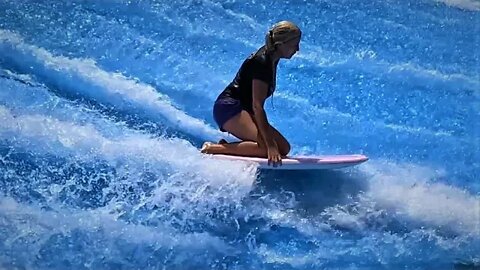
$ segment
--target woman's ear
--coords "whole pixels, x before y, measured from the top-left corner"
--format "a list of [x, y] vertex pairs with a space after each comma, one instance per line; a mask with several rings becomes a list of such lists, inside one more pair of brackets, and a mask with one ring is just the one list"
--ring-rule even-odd
[[282, 42], [278, 42], [274, 44], [274, 50], [277, 51], [280, 46], [284, 44]]

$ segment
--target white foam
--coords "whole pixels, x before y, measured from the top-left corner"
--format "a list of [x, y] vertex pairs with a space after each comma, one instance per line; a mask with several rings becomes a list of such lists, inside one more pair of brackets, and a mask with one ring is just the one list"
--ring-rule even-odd
[[9, 114], [14, 115], [18, 113], [29, 115], [48, 115], [62, 121], [71, 122], [80, 125], [87, 123], [92, 124], [98, 131], [108, 135], [115, 134], [121, 135], [126, 128], [126, 124], [122, 122], [113, 122], [97, 111], [80, 105], [74, 101], [66, 100], [52, 94], [44, 85], [40, 84], [33, 79], [27, 82], [18, 78], [23, 78], [22, 74], [11, 73], [7, 78], [12, 80], [6, 80], [2, 81], [5, 87], [0, 92], [0, 104], [6, 104], [1, 108], [10, 110]]
[[444, 131], [433, 131], [423, 127], [412, 127], [400, 125], [390, 124], [385, 124], [385, 128], [386, 127], [393, 130], [394, 131], [399, 131], [406, 132], [412, 134], [424, 134], [433, 136], [438, 137], [450, 137], [454, 135], [450, 132]]
[[[414, 76], [419, 77], [426, 78], [448, 82], [459, 82], [467, 84], [471, 88], [476, 89], [480, 86], [480, 82], [478, 76], [470, 76], [466, 74], [456, 73], [447, 73], [421, 66], [421, 65], [409, 62], [399, 63], [390, 63], [383, 60], [379, 60], [376, 52], [371, 50], [362, 50], [355, 52], [350, 55], [343, 55], [336, 53], [323, 50], [321, 47], [306, 44], [301, 46], [306, 47], [305, 51], [295, 57], [297, 57], [323, 68], [326, 67], [330, 67], [348, 65], [352, 65], [356, 68], [361, 68], [372, 73], [377, 74], [378, 72], [387, 73], [402, 73], [407, 72]], [[474, 92], [479, 95], [479, 91]]]
[[[189, 250], [202, 250], [206, 248], [211, 248], [218, 252], [235, 252], [228, 245], [221, 240], [206, 233], [196, 233], [176, 235], [175, 231], [171, 228], [158, 225], [154, 227], [132, 224], [119, 220], [117, 216], [101, 209], [84, 211], [78, 210], [70, 211], [63, 209], [54, 209], [51, 205], [50, 208], [54, 210], [45, 211], [33, 206], [17, 203], [12, 198], [0, 198], [0, 216], [6, 217], [6, 221], [22, 234], [30, 234], [29, 240], [31, 241], [30, 246], [40, 246], [52, 236], [58, 233], [68, 234], [78, 229], [88, 232], [95, 233], [102, 232], [103, 235], [115, 242], [119, 238], [134, 244], [145, 244], [152, 245], [158, 248], [183, 248]], [[13, 244], [19, 236], [16, 232], [2, 244], [9, 246]]]
[[319, 250], [317, 249], [312, 252], [297, 254], [285, 254], [285, 252], [281, 252], [273, 250], [265, 244], [261, 244], [256, 251], [259, 256], [261, 256], [266, 263], [275, 264], [285, 265], [289, 265], [290, 267], [302, 269], [314, 265], [320, 268], [322, 262], [334, 259], [334, 256], [329, 255], [333, 252], [322, 252], [323, 250]]
[[114, 166], [124, 166], [128, 164], [135, 167], [142, 168], [147, 164], [153, 164], [161, 170], [168, 170], [169, 166], [175, 172], [184, 172], [203, 179], [209, 183], [213, 183], [222, 186], [226, 183], [236, 183], [239, 197], [248, 192], [256, 177], [256, 167], [251, 164], [239, 162], [217, 161], [199, 153], [197, 149], [185, 140], [175, 139], [153, 138], [140, 132], [126, 131], [121, 137], [113, 138], [108, 138], [103, 135], [90, 124], [80, 125], [40, 115], [14, 115], [6, 108], [0, 105], [0, 135], [8, 140], [14, 138], [12, 144], [34, 151], [63, 156], [73, 155], [80, 159], [90, 160], [96, 157], [104, 159]]
[[[388, 72], [401, 72], [406, 71], [410, 72], [416, 76], [426, 77], [427, 78], [431, 78], [444, 81], [456, 81], [463, 82], [469, 84], [472, 88], [480, 86], [480, 82], [479, 82], [478, 78], [472, 78], [466, 75], [457, 73], [449, 74], [441, 72], [440, 71], [426, 68], [413, 63], [407, 63], [403, 63], [393, 64], [389, 65]], [[479, 93], [477, 90], [476, 94], [478, 95]]]
[[[250, 191], [257, 176], [256, 165], [240, 162], [218, 161], [202, 154], [186, 140], [176, 139], [152, 138], [146, 134], [125, 130], [122, 136], [108, 138], [101, 134], [91, 124], [79, 125], [40, 115], [14, 115], [4, 108], [0, 106], [0, 140], [5, 140], [14, 147], [39, 155], [63, 157], [72, 162], [80, 161], [97, 163], [102, 160], [115, 169], [117, 177], [109, 183], [105, 192], [120, 195], [111, 199], [104, 210], [114, 213], [131, 213], [142, 207], [158, 208], [161, 213], [179, 212], [171, 219], [167, 218], [164, 223], [176, 223], [180, 220], [193, 219], [206, 215], [216, 208], [232, 205], [239, 205]], [[148, 184], [155, 187], [151, 195], [144, 194], [133, 205], [122, 200], [125, 186], [135, 185], [140, 181], [153, 181]], [[53, 202], [59, 199], [61, 193], [68, 190], [70, 185], [76, 185], [75, 181], [66, 178], [67, 183], [63, 185], [52, 185], [41, 193], [47, 200]], [[153, 177], [146, 180], [141, 176], [146, 172]]]
[[151, 117], [155, 117], [160, 114], [165, 118], [173, 125], [193, 135], [200, 135], [209, 140], [217, 140], [222, 137], [222, 133], [206, 124], [204, 121], [191, 117], [173, 106], [167, 96], [163, 95], [151, 86], [126, 77], [119, 73], [105, 71], [98, 67], [93, 59], [72, 59], [61, 56], [55, 56], [44, 49], [32, 45], [26, 44], [20, 36], [7, 30], [0, 30], [0, 43], [8, 44], [17, 50], [16, 60], [28, 62], [25, 64], [37, 64], [41, 67], [52, 73], [57, 72], [61, 72], [60, 76], [57, 80], [64, 81], [63, 77], [76, 76], [82, 82], [89, 84], [81, 89], [82, 94], [98, 100], [103, 103], [110, 104], [123, 109], [129, 109], [132, 104], [138, 109], [149, 113]]
[[433, 1], [440, 2], [441, 2], [449, 6], [455, 7], [472, 11], [480, 11], [480, 2], [477, 0], [435, 0]]
[[430, 226], [434, 226], [462, 233], [480, 236], [480, 197], [469, 193], [467, 191], [439, 182], [432, 180], [442, 176], [446, 172], [433, 170], [429, 168], [410, 164], [398, 165], [387, 163], [377, 163], [372, 161], [361, 167], [370, 175], [371, 179], [370, 188], [367, 194], [372, 199], [381, 207], [393, 212], [397, 215], [407, 218], [409, 220]]
[[33, 78], [30, 75], [26, 74], [21, 74], [15, 73], [7, 69], [0, 69], [0, 76], [2, 76], [14, 79], [15, 80], [20, 81], [26, 84], [34, 85], [37, 84]]

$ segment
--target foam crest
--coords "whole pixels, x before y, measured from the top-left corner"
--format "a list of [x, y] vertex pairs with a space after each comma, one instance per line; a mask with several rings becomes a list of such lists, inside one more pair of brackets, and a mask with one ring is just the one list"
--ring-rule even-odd
[[[433, 131], [423, 127], [411, 127], [402, 125], [388, 124], [384, 124], [385, 127], [390, 129], [396, 132], [406, 132], [412, 134], [423, 134], [438, 137], [451, 137], [453, 133], [446, 131]], [[458, 139], [461, 140], [463, 139]]]
[[[91, 125], [78, 125], [52, 118], [39, 115], [15, 115], [0, 106], [0, 140], [6, 141], [14, 148], [32, 153], [39, 158], [39, 162], [45, 162], [47, 168], [32, 170], [26, 187], [24, 176], [13, 180], [19, 182], [12, 189], [20, 200], [31, 191], [41, 196], [40, 203], [45, 199], [48, 203], [48, 208], [54, 202], [80, 207], [101, 206], [108, 212], [129, 220], [157, 224], [167, 224], [176, 228], [200, 222], [215, 226], [218, 221], [215, 212], [227, 213], [240, 207], [243, 200], [250, 191], [257, 176], [256, 165], [246, 163], [218, 160], [202, 154], [187, 141], [179, 139], [152, 138], [145, 134], [125, 130], [123, 135], [109, 138], [101, 134]], [[58, 167], [59, 162], [53, 167], [49, 166], [49, 161], [41, 156], [62, 157], [68, 162], [64, 166]], [[68, 178], [63, 181], [48, 184], [52, 170], [57, 171], [59, 176]], [[89, 171], [96, 170], [97, 164], [101, 167], [108, 166], [107, 170], [99, 172], [100, 178], [105, 178], [106, 184], [95, 175], [91, 175]], [[10, 164], [16, 160], [0, 157], [0, 161]], [[86, 203], [81, 196], [85, 192], [91, 194]], [[68, 173], [72, 166], [77, 170], [73, 175]]]
[[[158, 248], [181, 248], [191, 251], [209, 249], [219, 252], [235, 252], [230, 247], [221, 240], [206, 233], [198, 233], [184, 234], [183, 232], [180, 238], [172, 228], [159, 225], [152, 227], [136, 224], [128, 223], [117, 218], [118, 217], [103, 210], [103, 209], [84, 211], [77, 210], [73, 211], [69, 211], [61, 209], [54, 209], [46, 211], [33, 206], [25, 205], [19, 203], [10, 198], [0, 198], [0, 217], [4, 218], [19, 232], [23, 232], [32, 236], [25, 240], [30, 242], [32, 250], [36, 246], [43, 245], [52, 236], [56, 234], [70, 234], [77, 230], [80, 230], [87, 233], [102, 234], [101, 241], [117, 241], [121, 239], [126, 241], [131, 244], [144, 244], [154, 246]], [[18, 235], [16, 232], [3, 243], [7, 246], [15, 245]]]
[[35, 81], [30, 75], [26, 74], [18, 74], [11, 71], [7, 69], [0, 69], [0, 77], [10, 78], [21, 82], [29, 85], [33, 85], [37, 84]]
[[[127, 126], [122, 122], [114, 122], [97, 111], [93, 109], [79, 105], [75, 102], [53, 95], [45, 86], [40, 84], [28, 75], [12, 73], [7, 71], [6, 79], [1, 81], [4, 87], [0, 93], [0, 104], [6, 104], [2, 108], [5, 115], [6, 109], [10, 110], [9, 114], [14, 115], [18, 113], [25, 115], [48, 115], [62, 121], [70, 122], [79, 125], [86, 123], [94, 125], [97, 130], [106, 134], [117, 134], [122, 135]], [[27, 77], [31, 79], [26, 81]]]
[[[187, 35], [218, 38], [225, 39], [229, 41], [235, 40], [237, 42], [242, 44], [247, 47], [256, 48], [258, 44], [255, 44], [240, 37], [250, 35], [252, 31], [256, 31], [262, 35], [258, 29], [266, 29], [267, 27], [256, 22], [254, 18], [242, 13], [238, 13], [226, 8], [221, 4], [206, 0], [199, 1], [199, 3], [205, 7], [202, 13], [198, 14], [198, 9], [183, 4], [180, 6], [160, 4], [155, 8], [155, 12], [161, 14], [164, 19], [177, 26], [183, 28]], [[242, 27], [237, 27], [234, 29], [227, 29], [224, 27], [229, 25], [224, 22], [232, 22], [232, 24], [242, 24]], [[198, 27], [197, 22], [198, 16], [202, 19], [203, 27]], [[205, 23], [205, 14], [211, 15]], [[165, 17], [166, 9], [171, 15]], [[222, 28], [217, 27], [223, 23]]]
[[471, 0], [435, 0], [433, 1], [440, 2], [441, 2], [449, 6], [455, 7], [472, 11], [480, 11], [480, 3], [479, 1]]
[[240, 22], [247, 26], [253, 31], [258, 31], [258, 29], [266, 29], [266, 26], [259, 23], [253, 18], [250, 16], [244, 13], [236, 12], [230, 9], [224, 7], [222, 4], [207, 0], [203, 0], [203, 2], [210, 5], [214, 8], [218, 10], [220, 12], [224, 12], [238, 21], [236, 22]]
[[[247, 192], [255, 179], [256, 167], [250, 164], [238, 162], [221, 161], [213, 159], [199, 153], [198, 149], [185, 140], [177, 139], [152, 138], [145, 134], [133, 131], [127, 132], [120, 138], [107, 138], [95, 129], [92, 124], [79, 125], [40, 115], [14, 115], [4, 107], [0, 106], [0, 134], [7, 139], [15, 138], [14, 143], [22, 147], [57, 155], [74, 155], [86, 160], [98, 157], [106, 160], [115, 167], [128, 165], [143, 168], [145, 163], [154, 164], [164, 169], [170, 168], [175, 171], [187, 172], [210, 182], [221, 185], [228, 182], [235, 182], [244, 187], [243, 192]], [[218, 168], [226, 168], [219, 171]]]
[[[464, 74], [455, 73], [453, 74], [448, 74], [437, 70], [425, 68], [415, 64], [411, 63], [400, 63], [398, 64], [391, 64], [389, 68], [388, 67], [388, 72], [393, 73], [409, 73], [409, 75], [430, 79], [434, 79], [446, 82], [459, 83], [463, 83], [474, 89], [478, 88], [480, 86], [480, 82], [477, 78], [468, 76]], [[389, 64], [379, 63], [382, 65], [387, 65]], [[476, 94], [478, 95], [480, 94], [477, 90]]]
[[[0, 30], [0, 42], [4, 45], [0, 49], [7, 51], [6, 45], [13, 48], [13, 52], [16, 57], [9, 59], [23, 66], [37, 66], [43, 75], [61, 85], [66, 85], [65, 90], [75, 91], [106, 104], [112, 105], [123, 110], [130, 110], [133, 104], [135, 109], [145, 112], [151, 117], [156, 118], [159, 113], [174, 126], [193, 135], [199, 135], [210, 140], [217, 140], [223, 134], [209, 126], [203, 121], [190, 116], [173, 106], [170, 100], [151, 86], [126, 77], [122, 74], [103, 70], [97, 66], [94, 60], [88, 59], [77, 59], [54, 55], [44, 49], [25, 43], [19, 35], [6, 30]], [[66, 81], [65, 77], [74, 77], [70, 78]]]
[[[92, 151], [98, 147], [98, 142], [102, 143], [102, 137], [91, 125], [87, 125], [80, 127], [70, 123], [60, 121], [56, 119], [39, 115], [16, 115], [3, 106], [0, 106], [0, 133], [4, 139], [15, 138], [14, 143], [25, 148], [35, 149], [41, 151], [52, 151], [58, 155], [67, 155], [81, 149], [86, 150], [88, 152]], [[43, 140], [44, 144], [34, 142], [42, 142]]]
[[[477, 77], [466, 74], [456, 73], [449, 74], [441, 71], [424, 67], [418, 64], [408, 62], [400, 63], [390, 63], [384, 60], [379, 59], [375, 51], [367, 50], [361, 50], [348, 55], [344, 55], [330, 51], [326, 51], [317, 46], [307, 44], [302, 46], [306, 47], [306, 52], [301, 52], [297, 57], [303, 60], [311, 63], [321, 68], [330, 67], [334, 68], [343, 66], [352, 67], [356, 69], [360, 68], [373, 74], [386, 73], [404, 75], [406, 74], [410, 76], [422, 79], [427, 79], [456, 84], [461, 83], [473, 89], [478, 89], [480, 82]], [[474, 92], [479, 95], [478, 91]]]
[[383, 164], [375, 164], [375, 162], [371, 162], [362, 166], [371, 176], [371, 185], [367, 195], [374, 200], [381, 208], [385, 208], [390, 211], [411, 221], [435, 226], [447, 230], [452, 230], [458, 233], [470, 234], [480, 236], [480, 197], [470, 194], [464, 190], [435, 181], [434, 179], [442, 177], [445, 172], [430, 169], [409, 164], [401, 165]]

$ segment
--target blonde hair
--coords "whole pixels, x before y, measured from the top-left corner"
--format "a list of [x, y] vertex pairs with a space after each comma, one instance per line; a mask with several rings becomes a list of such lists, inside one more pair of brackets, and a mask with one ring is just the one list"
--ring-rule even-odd
[[265, 37], [265, 42], [268, 53], [276, 50], [278, 46], [284, 43], [293, 39], [301, 36], [301, 31], [298, 26], [293, 23], [289, 21], [280, 21], [272, 26], [271, 28], [267, 33]]

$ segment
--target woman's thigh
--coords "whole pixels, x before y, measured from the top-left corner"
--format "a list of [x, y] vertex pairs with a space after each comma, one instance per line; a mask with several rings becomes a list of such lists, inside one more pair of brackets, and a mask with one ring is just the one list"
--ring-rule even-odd
[[[260, 146], [265, 145], [258, 131], [257, 126], [252, 117], [247, 111], [243, 110], [241, 112], [230, 119], [223, 125], [223, 129], [230, 133], [241, 140], [250, 141], [256, 141]], [[271, 127], [275, 142], [276, 142], [279, 149], [280, 155], [287, 155], [290, 150], [290, 145], [286, 138], [276, 129], [272, 125]]]
[[225, 122], [222, 128], [226, 131], [230, 133], [241, 140], [250, 141], [257, 141], [257, 137], [258, 131], [257, 127], [252, 119], [251, 115], [247, 111], [243, 110], [236, 115]]

